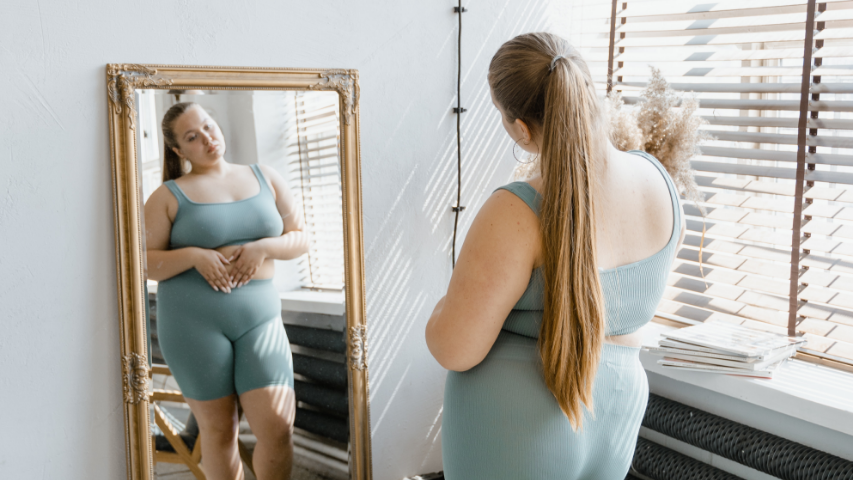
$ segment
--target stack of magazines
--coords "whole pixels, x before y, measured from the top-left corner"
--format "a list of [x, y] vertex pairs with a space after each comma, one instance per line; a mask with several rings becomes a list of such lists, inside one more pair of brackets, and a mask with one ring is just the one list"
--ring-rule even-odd
[[658, 363], [667, 368], [695, 371], [712, 372], [754, 377], [772, 378], [774, 369], [783, 361], [794, 355], [798, 347], [803, 346], [806, 341], [800, 337], [794, 338], [776, 333], [756, 330], [733, 324], [715, 322], [696, 325], [663, 333], [658, 346], [643, 347], [651, 353], [664, 356]]

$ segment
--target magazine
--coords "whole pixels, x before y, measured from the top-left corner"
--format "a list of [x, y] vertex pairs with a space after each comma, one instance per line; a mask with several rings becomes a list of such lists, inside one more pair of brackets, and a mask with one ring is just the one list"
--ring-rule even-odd
[[706, 366], [720, 366], [737, 368], [743, 370], [753, 371], [769, 369], [777, 363], [793, 355], [796, 351], [796, 347], [789, 347], [778, 352], [764, 360], [751, 362], [746, 362], [738, 360], [732, 360], [716, 358], [705, 356], [697, 356], [687, 353], [665, 353], [665, 359], [682, 361], [697, 362], [697, 366], [704, 368]]
[[736, 361], [741, 362], [754, 362], [759, 360], [756, 358], [745, 357], [716, 351], [709, 349], [696, 350], [690, 348], [663, 346], [661, 341], [661, 346], [644, 346], [643, 348], [651, 353], [659, 355], [684, 354], [700, 357], [705, 357]]
[[750, 358], [767, 357], [775, 350], [782, 348], [799, 346], [805, 343], [805, 338], [794, 338], [771, 332], [755, 330], [738, 325], [723, 323], [704, 323], [680, 329], [666, 332], [660, 334], [667, 339], [708, 348], [724, 353], [740, 355]]

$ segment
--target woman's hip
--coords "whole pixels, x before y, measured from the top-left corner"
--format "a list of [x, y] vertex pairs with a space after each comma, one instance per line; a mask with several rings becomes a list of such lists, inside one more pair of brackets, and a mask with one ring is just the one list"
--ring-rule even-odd
[[[538, 463], [563, 468], [557, 458], [570, 458], [580, 466], [595, 451], [602, 449], [612, 452], [612, 461], [629, 460], [648, 398], [648, 383], [638, 356], [639, 349], [609, 344], [604, 345], [593, 389], [593, 412], [585, 411], [582, 431], [574, 431], [546, 384], [542, 374], [536, 340], [502, 332], [486, 359], [467, 372], [449, 372], [446, 381], [442, 431], [443, 441], [449, 452], [459, 449], [474, 462], [496, 462], [503, 468], [511, 468], [502, 462], [520, 462], [528, 466]], [[469, 463], [460, 457], [458, 462]]]
[[[458, 401], [473, 402], [479, 401], [515, 411], [525, 410], [538, 403], [565, 418], [544, 381], [536, 339], [505, 332], [501, 332], [489, 353], [481, 363], [466, 372], [449, 372], [446, 381], [446, 402], [453, 404]], [[644, 410], [648, 392], [648, 386], [645, 372], [639, 360], [639, 348], [604, 343], [593, 387], [594, 411], [608, 410], [612, 407], [641, 406]]]
[[194, 268], [160, 283], [157, 294], [157, 316], [158, 330], [163, 326], [170, 326], [180, 328], [211, 328], [221, 330], [229, 337], [238, 337], [248, 330], [280, 316], [281, 308], [280, 297], [271, 279], [259, 280], [252, 280], [242, 287], [235, 288], [229, 293], [215, 291]]

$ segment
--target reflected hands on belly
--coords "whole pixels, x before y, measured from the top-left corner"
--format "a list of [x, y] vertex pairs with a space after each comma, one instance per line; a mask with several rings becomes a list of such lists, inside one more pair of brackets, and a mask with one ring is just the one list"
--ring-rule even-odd
[[205, 279], [215, 291], [221, 291], [225, 293], [230, 293], [234, 283], [230, 280], [226, 266], [230, 264], [229, 260], [221, 253], [216, 250], [197, 248], [195, 252], [193, 266]]
[[230, 269], [230, 279], [233, 285], [240, 287], [249, 282], [255, 275], [263, 264], [267, 257], [267, 253], [262, 241], [254, 241], [239, 246], [232, 254], [230, 258], [232, 265]]

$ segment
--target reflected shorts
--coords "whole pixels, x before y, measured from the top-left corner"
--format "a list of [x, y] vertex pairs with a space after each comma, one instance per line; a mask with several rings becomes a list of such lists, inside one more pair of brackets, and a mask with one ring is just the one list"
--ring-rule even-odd
[[267, 386], [286, 385], [293, 388], [293, 366], [290, 345], [282, 323], [280, 297], [271, 279], [251, 280], [245, 285], [226, 293], [215, 291], [196, 269], [191, 269], [159, 283], [157, 295], [157, 331], [159, 344], [164, 357], [184, 396], [196, 400], [210, 400]]

